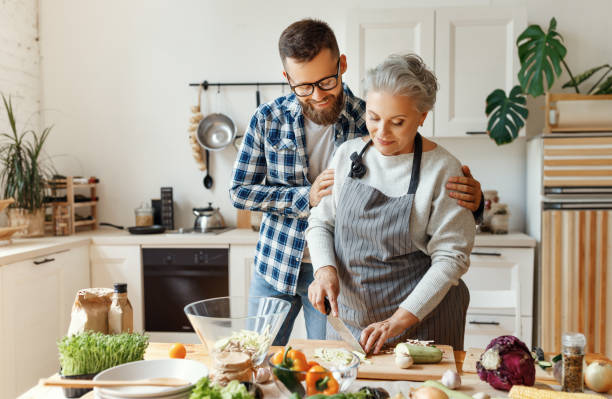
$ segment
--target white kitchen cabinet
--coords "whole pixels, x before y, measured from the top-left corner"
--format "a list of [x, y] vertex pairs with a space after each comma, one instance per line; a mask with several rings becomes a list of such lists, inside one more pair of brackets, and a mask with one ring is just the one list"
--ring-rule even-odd
[[[517, 73], [520, 67], [515, 43], [516, 39], [526, 26], [526, 9], [521, 7], [510, 8], [500, 7], [471, 7], [453, 8], [434, 8], [371, 9], [350, 11], [347, 23], [347, 50], [348, 68], [345, 75], [347, 83], [359, 94], [363, 93], [362, 81], [367, 70], [382, 62], [389, 55], [395, 53], [404, 54], [410, 52], [420, 55], [431, 69], [435, 71], [439, 85], [436, 104], [419, 133], [425, 136], [446, 137], [473, 137], [465, 132], [485, 132], [487, 125], [485, 110], [486, 97], [495, 89], [501, 88], [508, 92], [518, 82]], [[524, 135], [524, 128], [519, 134]]]
[[92, 245], [90, 251], [91, 279], [92, 287], [100, 287], [113, 288], [114, 283], [128, 283], [128, 297], [131, 303], [133, 309], [134, 325], [134, 331], [139, 332], [144, 331], [144, 320], [143, 316], [144, 312], [143, 297], [143, 277], [140, 245]]
[[[434, 9], [403, 8], [405, 9], [391, 9], [381, 10], [377, 9], [359, 10], [352, 10], [349, 15], [347, 37], [347, 58], [348, 68], [345, 76], [347, 82], [352, 89], [356, 91], [355, 95], [363, 95], [363, 84], [362, 80], [367, 70], [376, 66], [390, 54], [402, 54], [410, 52], [420, 55], [429, 66], [433, 68], [434, 62]], [[429, 115], [420, 131], [422, 135], [429, 137], [433, 135], [433, 116]]]
[[[485, 114], [485, 98], [495, 89], [500, 88], [509, 93], [510, 89], [518, 83], [517, 73], [520, 68], [515, 41], [526, 26], [526, 10], [522, 8], [482, 7], [465, 7], [461, 8], [436, 8], [435, 57], [435, 71], [440, 85], [435, 108], [435, 137], [468, 137], [467, 132], [485, 132], [487, 127], [487, 118]], [[520, 135], [524, 135], [524, 128]]]
[[229, 292], [230, 296], [248, 296], [251, 277], [253, 270], [255, 251], [255, 245], [230, 245], [229, 256]]
[[511, 334], [518, 337], [531, 347], [532, 339], [534, 271], [534, 249], [530, 247], [474, 247], [470, 259], [470, 266], [467, 273], [462, 277], [470, 291], [470, 303], [467, 316], [464, 345], [466, 349], [470, 347], [485, 347], [495, 336]]
[[77, 289], [89, 286], [89, 269], [87, 251], [87, 245], [56, 253], [50, 253], [38, 258], [21, 261], [1, 267], [1, 315], [2, 355], [0, 359], [0, 398], [14, 398], [37, 383], [38, 379], [57, 372], [59, 367], [56, 341], [67, 333], [71, 309]]

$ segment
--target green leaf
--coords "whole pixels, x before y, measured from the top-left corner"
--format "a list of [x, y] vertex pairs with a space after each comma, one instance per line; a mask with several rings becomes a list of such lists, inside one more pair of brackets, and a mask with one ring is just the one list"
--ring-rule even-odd
[[586, 71], [574, 77], [575, 81], [575, 85], [574, 83], [571, 79], [564, 84], [563, 84], [562, 88], [576, 87], [588, 79], [597, 72], [603, 68], [610, 67], [608, 64], [605, 64], [600, 66], [589, 69]]
[[563, 40], [560, 34], [555, 31], [556, 27], [556, 19], [552, 18], [549, 25], [548, 31], [544, 32], [538, 25], [530, 25], [517, 39], [518, 52], [521, 66], [518, 76], [519, 81], [524, 92], [534, 97], [544, 94], [545, 90], [544, 86], [546, 78], [547, 89], [550, 89], [554, 81], [556, 74], [557, 78], [561, 74], [562, 70], [560, 65], [567, 52], [566, 48], [561, 41]]
[[499, 145], [512, 142], [518, 135], [519, 130], [524, 126], [525, 120], [528, 116], [528, 111], [526, 107], [526, 100], [524, 95], [520, 86], [517, 85], [512, 88], [508, 97], [502, 89], [496, 89], [486, 98], [486, 107], [485, 111], [489, 119], [488, 125], [487, 129], [491, 138]]
[[605, 81], [601, 83], [598, 87], [593, 93], [593, 94], [598, 95], [608, 94], [612, 94], [612, 76], [609, 76]]

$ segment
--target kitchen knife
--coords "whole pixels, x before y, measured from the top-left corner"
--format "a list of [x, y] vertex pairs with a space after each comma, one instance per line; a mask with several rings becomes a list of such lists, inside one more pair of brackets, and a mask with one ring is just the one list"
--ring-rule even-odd
[[337, 317], [331, 315], [331, 306], [329, 301], [327, 297], [324, 299], [325, 311], [327, 316], [327, 320], [338, 334], [339, 334], [342, 340], [350, 346], [352, 350], [362, 354], [365, 356], [366, 354], [362, 347], [349, 330], [341, 319]]

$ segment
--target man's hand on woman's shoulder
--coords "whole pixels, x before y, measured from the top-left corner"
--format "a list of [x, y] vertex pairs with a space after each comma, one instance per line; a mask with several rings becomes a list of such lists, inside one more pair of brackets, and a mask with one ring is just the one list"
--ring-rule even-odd
[[458, 204], [474, 212], [477, 211], [482, 200], [482, 194], [480, 182], [474, 179], [468, 166], [464, 165], [462, 169], [464, 176], [454, 176], [449, 178], [446, 187], [447, 189], [451, 190], [448, 194], [450, 198], [457, 199]]

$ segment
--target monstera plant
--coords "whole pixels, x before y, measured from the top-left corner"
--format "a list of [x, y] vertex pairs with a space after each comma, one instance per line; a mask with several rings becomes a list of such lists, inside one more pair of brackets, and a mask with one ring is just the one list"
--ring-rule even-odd
[[487, 129], [491, 138], [499, 145], [512, 142], [518, 135], [519, 130], [523, 127], [528, 116], [528, 111], [526, 107], [526, 95], [530, 95], [534, 98], [544, 94], [546, 90], [551, 88], [556, 78], [562, 74], [562, 64], [571, 79], [561, 87], [574, 89], [576, 93], [581, 93], [579, 87], [590, 78], [596, 75], [601, 75], [585, 94], [612, 94], [612, 75], [608, 76], [612, 69], [610, 65], [606, 64], [591, 68], [575, 77], [565, 61], [567, 50], [563, 43], [563, 37], [556, 31], [557, 23], [553, 16], [545, 33], [539, 25], [531, 25], [519, 35], [516, 41], [521, 68], [518, 73], [518, 79], [520, 84], [513, 87], [507, 97], [503, 89], [495, 89], [486, 99], [486, 114], [489, 118]]

